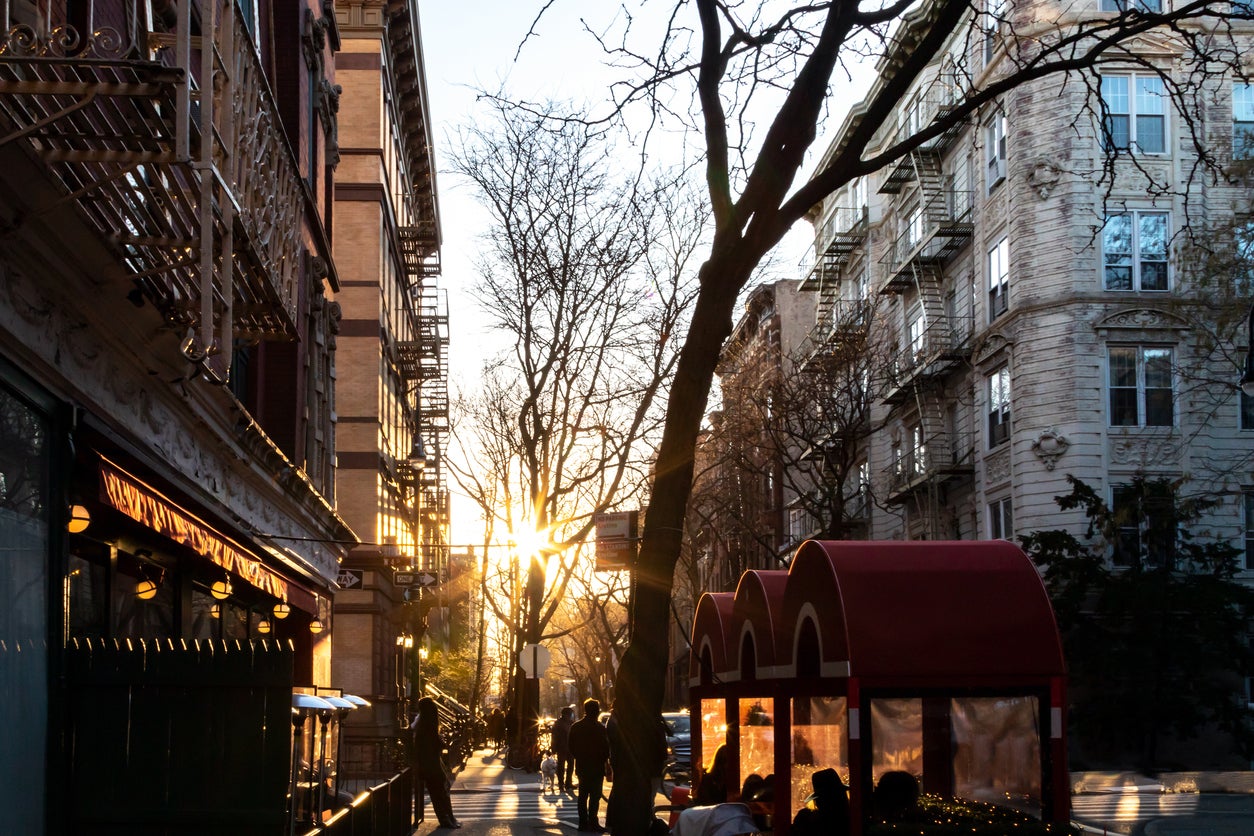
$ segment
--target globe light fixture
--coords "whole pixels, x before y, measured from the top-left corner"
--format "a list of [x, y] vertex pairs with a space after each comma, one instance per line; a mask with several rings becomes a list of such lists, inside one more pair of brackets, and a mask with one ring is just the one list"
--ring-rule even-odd
[[212, 586], [210, 590], [212, 597], [220, 601], [225, 600], [230, 597], [233, 591], [229, 577], [222, 580], [215, 582]]
[[325, 628], [323, 622], [318, 618], [314, 618], [309, 625], [310, 632], [315, 635], [321, 633]]
[[70, 510], [69, 519], [66, 526], [69, 533], [77, 534], [87, 529], [91, 522], [91, 517], [87, 508], [82, 505], [76, 504], [71, 506]]
[[149, 600], [155, 597], [158, 590], [158, 586], [156, 582], [147, 578], [143, 578], [136, 583], [135, 592], [136, 597], [142, 600]]
[[281, 620], [287, 618], [291, 611], [291, 607], [285, 601], [281, 601], [273, 606], [273, 613], [275, 618]]
[[257, 625], [257, 632], [261, 634], [270, 634], [272, 627], [271, 623], [267, 618], [262, 618]]

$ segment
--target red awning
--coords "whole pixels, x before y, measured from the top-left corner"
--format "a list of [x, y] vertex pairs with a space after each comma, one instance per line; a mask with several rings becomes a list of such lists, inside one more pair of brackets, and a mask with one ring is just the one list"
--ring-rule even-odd
[[992, 681], [1064, 675], [1065, 667], [1059, 634], [1044, 584], [1034, 565], [1018, 547], [1008, 541], [882, 542], [807, 541], [799, 548], [791, 564], [786, 592], [784, 624], [795, 623], [806, 611], [817, 615], [823, 665], [848, 661], [849, 674], [860, 678], [949, 680], [971, 677], [992, 685]]

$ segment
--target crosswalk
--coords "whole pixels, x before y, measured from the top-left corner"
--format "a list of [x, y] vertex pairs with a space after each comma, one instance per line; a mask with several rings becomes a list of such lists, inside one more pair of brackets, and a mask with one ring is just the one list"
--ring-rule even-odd
[[[577, 799], [574, 795], [540, 792], [538, 785], [459, 786], [455, 783], [450, 796], [455, 817], [463, 822], [535, 819], [549, 825], [568, 826], [574, 831], [578, 823]], [[424, 810], [428, 821], [435, 817], [428, 799]], [[600, 814], [604, 817], [606, 804], [602, 802]]]
[[1197, 811], [1199, 796], [1193, 793], [1128, 792], [1113, 792], [1072, 796], [1071, 815], [1073, 819], [1086, 824], [1108, 824], [1135, 825], [1159, 818], [1190, 815]]

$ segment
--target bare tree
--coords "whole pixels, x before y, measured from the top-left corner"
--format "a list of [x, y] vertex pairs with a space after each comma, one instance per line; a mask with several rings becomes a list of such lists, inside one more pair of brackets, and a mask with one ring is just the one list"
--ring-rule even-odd
[[[662, 44], [633, 50], [628, 27], [620, 42], [598, 32], [617, 63], [638, 68], [636, 79], [617, 88], [617, 113], [640, 101], [648, 103], [654, 123], [691, 112], [704, 143], [706, 184], [715, 228], [709, 255], [699, 273], [700, 289], [671, 387], [637, 570], [637, 588], [631, 615], [631, 642], [618, 674], [618, 714], [625, 740], [640, 743], [616, 773], [614, 807], [624, 813], [614, 824], [615, 833], [644, 834], [650, 822], [650, 758], [644, 743], [661, 707], [667, 661], [665, 633], [675, 567], [683, 549], [684, 518], [693, 481], [694, 453], [722, 346], [730, 334], [735, 301], [762, 259], [815, 204], [854, 178], [886, 167], [950, 130], [1015, 87], [1051, 76], [1087, 90], [1085, 113], [1064, 114], [1105, 139], [1108, 182], [1115, 180], [1115, 157], [1127, 158], [1114, 121], [1101, 105], [1097, 67], [1108, 61], [1137, 64], [1162, 78], [1167, 95], [1186, 120], [1198, 111], [1198, 88], [1228, 73], [1244, 77], [1240, 59], [1247, 49], [1229, 21], [1252, 17], [1251, 5], [1205, 0], [1173, 4], [1115, 3], [1119, 11], [1097, 12], [1096, 5], [1036, 2], [974, 4], [968, 0], [875, 3], [837, 2], [790, 3], [695, 0], [673, 3]], [[834, 78], [868, 56], [878, 60], [878, 79], [845, 124], [839, 142], [811, 175], [800, 176]], [[958, 56], [973, 56], [984, 41], [1005, 57], [991, 73], [962, 60], [951, 67], [951, 105], [896, 133], [891, 122], [901, 102], [921, 78], [953, 45]], [[1196, 122], [1188, 121], [1191, 148], [1199, 162], [1194, 177], [1219, 176], [1220, 168]], [[1168, 44], [1175, 59], [1170, 70], [1144, 58], [1133, 46], [1147, 38]], [[763, 132], [748, 109], [762, 99], [773, 99]], [[677, 89], [689, 91], [697, 106], [689, 109]]]
[[577, 547], [593, 528], [593, 515], [629, 501], [645, 485], [650, 450], [646, 442], [658, 429], [661, 413], [657, 398], [677, 359], [678, 333], [692, 292], [689, 264], [703, 227], [697, 202], [685, 199], [682, 180], [620, 173], [611, 136], [551, 107], [539, 117], [495, 103], [492, 121], [465, 128], [455, 145], [454, 167], [472, 182], [494, 225], [484, 239], [475, 293], [493, 325], [512, 339], [510, 347], [486, 369], [481, 391], [470, 408], [478, 465], [458, 470], [459, 481], [508, 539], [518, 543], [526, 569], [525, 587], [519, 596], [512, 576], [497, 578], [497, 588], [513, 606], [495, 610], [514, 631], [516, 647], [541, 640], [577, 571], [591, 568]]

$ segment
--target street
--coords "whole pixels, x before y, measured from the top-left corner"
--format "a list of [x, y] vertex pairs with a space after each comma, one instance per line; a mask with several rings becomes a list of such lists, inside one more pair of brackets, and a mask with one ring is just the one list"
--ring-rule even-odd
[[1087, 833], [1114, 834], [1129, 834], [1137, 836], [1246, 836], [1254, 832], [1254, 795], [1230, 793], [1166, 793], [1160, 792], [1115, 791], [1077, 795], [1072, 798], [1072, 818], [1085, 827]]

